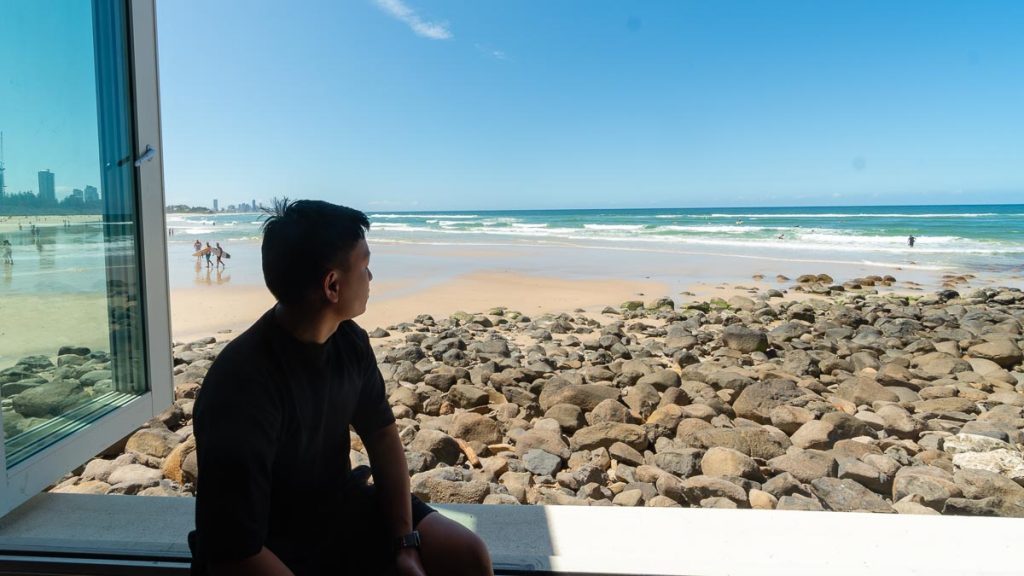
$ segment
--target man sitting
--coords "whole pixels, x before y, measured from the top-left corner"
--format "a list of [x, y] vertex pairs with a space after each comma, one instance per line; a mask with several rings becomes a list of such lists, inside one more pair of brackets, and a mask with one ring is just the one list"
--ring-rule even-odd
[[[233, 575], [397, 574], [402, 575], [489, 575], [493, 572], [486, 547], [475, 534], [446, 518], [412, 495], [404, 452], [367, 333], [351, 319], [365, 312], [372, 275], [369, 269], [370, 252], [364, 236], [370, 225], [363, 212], [325, 202], [305, 200], [289, 203], [285, 199], [264, 225], [262, 260], [265, 282], [278, 303], [224, 349], [209, 370], [195, 407], [194, 421], [200, 476], [197, 486], [196, 532], [191, 535], [194, 574]], [[366, 485], [365, 467], [351, 471], [349, 425], [360, 435], [371, 462], [374, 484]]]

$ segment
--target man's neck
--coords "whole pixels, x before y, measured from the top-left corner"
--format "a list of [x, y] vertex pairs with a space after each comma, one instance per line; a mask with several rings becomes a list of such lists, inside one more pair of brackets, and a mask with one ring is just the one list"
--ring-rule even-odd
[[299, 341], [309, 343], [323, 344], [334, 334], [341, 322], [337, 319], [318, 310], [287, 307], [278, 302], [274, 310], [275, 318], [283, 328]]

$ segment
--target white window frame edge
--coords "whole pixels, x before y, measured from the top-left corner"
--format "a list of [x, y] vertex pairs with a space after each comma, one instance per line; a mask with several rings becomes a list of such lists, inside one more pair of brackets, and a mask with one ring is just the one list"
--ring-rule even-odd
[[130, 13], [129, 45], [132, 69], [136, 156], [141, 156], [149, 146], [157, 150], [157, 154], [137, 168], [138, 224], [141, 248], [142, 302], [145, 320], [145, 352], [147, 359], [148, 392], [83, 429], [63, 439], [8, 471], [6, 467], [5, 450], [0, 449], [0, 515], [6, 514], [71, 471], [130, 433], [173, 403], [173, 387], [164, 205], [163, 175], [156, 37], [155, 0], [122, 0]]

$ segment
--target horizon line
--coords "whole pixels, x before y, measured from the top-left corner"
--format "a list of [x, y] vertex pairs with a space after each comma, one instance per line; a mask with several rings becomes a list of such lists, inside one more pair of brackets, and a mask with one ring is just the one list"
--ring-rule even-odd
[[[936, 207], [987, 207], [1024, 206], [1024, 202], [1016, 203], [931, 204], [861, 204], [807, 205], [751, 206], [688, 206], [622, 207], [568, 208], [484, 208], [476, 209], [470, 208], [448, 209], [443, 208], [408, 210], [386, 208], [376, 209], [356, 208], [368, 214], [385, 213], [419, 214], [443, 212], [454, 213], [487, 212], [537, 212], [627, 210], [711, 210], [715, 209], [728, 210], [789, 209], [825, 209], [848, 208], [913, 208]], [[200, 205], [187, 205], [191, 208], [205, 208], [212, 211], [211, 207]], [[176, 203], [166, 205], [166, 207], [188, 204]], [[219, 211], [214, 214], [223, 212]]]

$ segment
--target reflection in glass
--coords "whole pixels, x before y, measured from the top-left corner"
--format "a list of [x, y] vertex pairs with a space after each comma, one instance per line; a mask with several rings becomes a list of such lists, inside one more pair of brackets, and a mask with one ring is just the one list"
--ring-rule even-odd
[[6, 66], [0, 68], [0, 129], [3, 133], [4, 152], [0, 162], [0, 244], [10, 242], [12, 263], [3, 263], [0, 304], [0, 405], [7, 467], [11, 468], [146, 392], [139, 252], [132, 133], [124, 3], [101, 0], [5, 0], [0, 26], [0, 50]]

